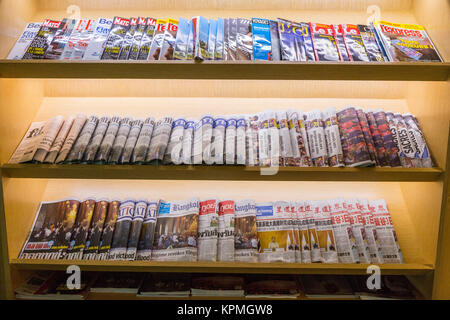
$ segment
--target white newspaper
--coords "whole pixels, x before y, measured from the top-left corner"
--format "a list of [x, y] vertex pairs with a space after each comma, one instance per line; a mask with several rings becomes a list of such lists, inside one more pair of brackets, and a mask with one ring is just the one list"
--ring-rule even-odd
[[309, 155], [309, 149], [307, 153], [302, 132], [300, 125], [300, 121], [299, 121], [297, 112], [294, 110], [288, 110], [287, 115], [289, 127], [290, 138], [294, 164], [295, 166], [304, 167], [309, 167], [309, 160], [310, 162]]
[[55, 161], [56, 164], [61, 163], [65, 161], [77, 139], [88, 117], [84, 114], [78, 114], [75, 118], [75, 119], [66, 138], [65, 138], [63, 146], [61, 148]]
[[143, 124], [143, 120], [138, 118], [131, 122], [131, 128], [128, 136], [121, 156], [120, 155], [119, 163], [124, 164], [129, 163], [134, 149], [142, 128]]
[[214, 164], [224, 164], [225, 137], [226, 128], [227, 122], [223, 116], [219, 116], [214, 119], [214, 124], [211, 143], [211, 156]]
[[358, 200], [353, 198], [345, 201], [345, 204], [348, 215], [349, 221], [351, 225], [354, 237], [356, 241], [356, 245], [360, 262], [365, 264], [370, 263], [370, 255], [369, 250], [368, 243], [364, 226], [364, 221], [362, 217], [361, 213], [358, 207]]
[[186, 122], [185, 129], [183, 134], [182, 153], [182, 163], [185, 164], [192, 164], [192, 152], [193, 148], [194, 134], [195, 120], [191, 118], [189, 118]]
[[89, 42], [85, 54], [84, 52], [83, 60], [100, 60], [103, 53], [105, 47], [105, 43], [108, 37], [113, 21], [113, 19], [99, 18], [97, 21], [92, 38]]
[[311, 201], [312, 206], [314, 214], [314, 218], [322, 257], [322, 262], [327, 263], [338, 263], [338, 258], [337, 254], [335, 238], [332, 225], [330, 211], [330, 206], [327, 201]]
[[298, 121], [301, 133], [305, 147], [305, 148], [307, 159], [308, 166], [312, 166], [311, 154], [310, 149], [310, 145], [308, 140], [308, 136], [306, 128], [305, 119], [304, 115], [302, 111], [298, 110], [297, 112], [298, 116]]
[[141, 163], [145, 162], [145, 160], [150, 143], [154, 128], [155, 124], [155, 119], [150, 116], [145, 120], [140, 132], [132, 155], [131, 162], [134, 163]]
[[256, 220], [256, 208], [253, 200], [235, 201], [235, 261], [246, 262], [258, 262], [258, 242]]
[[228, 165], [232, 165], [236, 163], [236, 145], [237, 121], [235, 117], [227, 117], [226, 135], [225, 138], [225, 163]]
[[[297, 217], [298, 241], [299, 246], [301, 255], [299, 260], [296, 256], [296, 262], [307, 263], [311, 263], [311, 247], [310, 236], [308, 228], [308, 219], [306, 214], [305, 203], [303, 202], [296, 202], [292, 205], [294, 205], [294, 210], [293, 210]], [[319, 252], [320, 255], [320, 249]]]
[[322, 262], [322, 256], [320, 248], [319, 237], [317, 232], [315, 220], [314, 209], [312, 201], [304, 201], [304, 212], [306, 219], [308, 223], [308, 231], [310, 239], [311, 249], [311, 262], [313, 263]]
[[95, 162], [105, 163], [107, 162], [111, 152], [113, 144], [120, 126], [121, 118], [117, 115], [111, 117], [108, 127], [101, 143], [100, 148], [97, 153], [95, 157]]
[[141, 232], [138, 244], [136, 260], [143, 260], [147, 261], [151, 260], [151, 254], [153, 246], [158, 209], [159, 205], [159, 201], [152, 201], [148, 202], [146, 214], [144, 218]]
[[22, 59], [22, 58], [32, 41], [35, 37], [39, 31], [43, 23], [28, 23], [23, 32], [9, 53], [6, 59], [11, 60], [18, 60]]
[[32, 160], [39, 144], [44, 134], [44, 130], [46, 123], [45, 121], [43, 122], [34, 122], [31, 124], [22, 140], [11, 157], [8, 163], [16, 164], [26, 162], [28, 162]]
[[134, 214], [131, 223], [130, 232], [129, 232], [127, 248], [126, 253], [126, 260], [134, 261], [136, 258], [138, 243], [142, 229], [143, 222], [147, 212], [147, 200], [141, 200], [136, 202], [134, 210]]
[[235, 118], [237, 119], [236, 126], [236, 164], [241, 165], [245, 165], [246, 163], [246, 122], [245, 115], [240, 115]]
[[269, 153], [270, 161], [271, 161], [270, 166], [276, 167], [280, 165], [280, 154], [281, 156], [280, 147], [280, 143], [279, 130], [277, 125], [276, 116], [276, 112], [269, 110], [268, 112], [267, 110], [268, 128]]
[[328, 162], [329, 166], [336, 167], [341, 167], [345, 166], [343, 158], [343, 152], [341, 144], [341, 138], [337, 121], [336, 113], [335, 109], [332, 107], [322, 112], [322, 119], [324, 123], [324, 130], [326, 138], [327, 148]]
[[154, 161], [162, 161], [165, 153], [169, 141], [172, 128], [173, 117], [165, 117], [158, 120], [155, 125], [149, 147], [147, 153], [145, 161], [148, 163]]
[[43, 163], [47, 154], [51, 148], [64, 122], [64, 118], [61, 116], [56, 116], [46, 121], [42, 138], [39, 143], [35, 154], [33, 158], [34, 161]]
[[[277, 125], [279, 129], [279, 137], [280, 153], [279, 162], [281, 166], [295, 166], [294, 158], [294, 154], [292, 146], [291, 138], [287, 116], [286, 111], [277, 111], [276, 114]], [[298, 147], [297, 150], [298, 153]]]
[[358, 207], [361, 213], [364, 223], [365, 233], [368, 244], [371, 263], [380, 264], [384, 262], [381, 255], [381, 249], [379, 241], [377, 235], [375, 222], [369, 208], [369, 201], [366, 199], [358, 199]]
[[218, 211], [218, 201], [215, 199], [208, 199], [210, 200], [200, 201], [199, 206], [200, 206], [198, 222], [198, 261], [217, 261], [218, 233], [219, 220]]
[[234, 261], [235, 250], [234, 246], [235, 214], [235, 202], [232, 200], [224, 200], [219, 202], [219, 217], [218, 234], [217, 257], [217, 261]]
[[86, 162], [92, 163], [95, 159], [98, 149], [99, 149], [104, 137], [109, 125], [110, 121], [111, 120], [109, 116], [102, 116], [99, 120], [99, 122], [86, 149], [85, 153], [83, 157], [83, 161]]
[[328, 167], [327, 151], [327, 147], [326, 142], [325, 133], [322, 121], [321, 113], [318, 109], [305, 113], [305, 124], [307, 131], [310, 150], [312, 162], [314, 166], [323, 167]]
[[97, 116], [91, 115], [87, 120], [84, 125], [78, 137], [66, 159], [67, 162], [76, 162], [81, 161], [88, 144], [94, 132], [99, 120]]
[[174, 120], [172, 124], [172, 130], [167, 148], [166, 149], [163, 161], [166, 165], [171, 163], [176, 164], [181, 164], [182, 162], [181, 155], [182, 157], [182, 149], [184, 133], [184, 129], [187, 121], [183, 118], [179, 118]]
[[121, 156], [130, 131], [133, 120], [133, 118], [126, 116], [121, 119], [120, 126], [119, 128], [112, 147], [111, 153], [108, 160], [109, 163], [117, 164], [119, 162], [120, 156]]
[[54, 141], [51, 147], [44, 160], [44, 163], [54, 163], [58, 155], [59, 151], [60, 151], [67, 136], [73, 124], [75, 118], [74, 116], [70, 116], [66, 119], [65, 119], [64, 123]]

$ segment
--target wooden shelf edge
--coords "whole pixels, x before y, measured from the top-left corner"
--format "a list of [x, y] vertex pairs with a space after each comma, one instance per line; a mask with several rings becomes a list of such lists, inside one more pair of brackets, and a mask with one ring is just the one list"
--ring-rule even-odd
[[87, 79], [213, 79], [272, 80], [382, 80], [405, 81], [447, 81], [449, 77], [450, 63], [414, 62], [303, 62], [275, 61], [270, 62], [260, 61], [205, 61], [201, 63], [196, 63], [192, 61], [63, 61], [37, 60], [0, 60], [0, 78], [61, 78], [68, 79], [72, 78]]
[[281, 167], [273, 174], [272, 168], [268, 168], [237, 166], [211, 166], [203, 165], [199, 166], [173, 165], [85, 165], [81, 164], [65, 165], [30, 164], [2, 164], [0, 168], [3, 176], [11, 178], [37, 178], [60, 179], [131, 179], [160, 180], [226, 180], [271, 181], [420, 181], [435, 181], [439, 180], [444, 171], [439, 168], [328, 168], [312, 167], [308, 168], [292, 167]]
[[[228, 273], [277, 274], [367, 274], [366, 271], [369, 265], [363, 264], [310, 264], [288, 263], [253, 263], [231, 262], [170, 262], [140, 261], [96, 261], [74, 260], [45, 260], [23, 259], [11, 259], [9, 264], [20, 270], [64, 270], [71, 265], [76, 265], [80, 267], [82, 271], [112, 271], [135, 272], [160, 272], [199, 273]], [[428, 273], [434, 271], [434, 266], [425, 264], [413, 263], [406, 263], [404, 264], [385, 264], [379, 265], [382, 274], [389, 275], [423, 275]]]

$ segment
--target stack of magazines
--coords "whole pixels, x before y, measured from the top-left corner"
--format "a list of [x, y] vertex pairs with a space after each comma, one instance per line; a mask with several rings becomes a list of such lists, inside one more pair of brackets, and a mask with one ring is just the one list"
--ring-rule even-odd
[[85, 20], [65, 19], [58, 21], [48, 19], [41, 23], [29, 23], [8, 56], [8, 59], [96, 60], [208, 60], [317, 61], [434, 61], [441, 62], [442, 59], [424, 28], [419, 25], [398, 24], [381, 21], [377, 21], [370, 25], [305, 23], [281, 19], [271, 20], [259, 18], [246, 19], [240, 18], [224, 18], [210, 19], [199, 16], [189, 19], [159, 19], [143, 17], [122, 18], [117, 16], [113, 19], [101, 18], [94, 20]]
[[268, 167], [288, 166], [309, 167], [363, 167], [367, 166], [421, 168], [428, 168], [434, 165], [424, 136], [417, 120], [413, 115], [380, 110], [364, 112], [361, 108], [349, 106], [337, 111], [332, 107], [324, 111], [314, 110], [307, 112], [292, 109], [276, 111], [269, 110], [256, 114], [221, 116], [206, 114], [199, 119], [165, 116], [157, 120], [150, 116], [145, 119], [117, 116], [100, 116], [79, 114], [67, 117], [57, 116], [43, 122], [33, 122], [8, 163], [21, 163], [25, 162], [67, 164], [134, 164], [239, 165]]
[[408, 280], [405, 276], [380, 276], [380, 288], [371, 287], [367, 286], [367, 276], [315, 275], [303, 275], [299, 276], [283, 275], [255, 275], [164, 273], [148, 273], [110, 272], [96, 273], [84, 272], [81, 277], [82, 283], [81, 288], [76, 290], [69, 290], [65, 283], [68, 275], [63, 272], [39, 272], [33, 274], [21, 285], [16, 290], [16, 299], [43, 299], [47, 300], [62, 299], [66, 300], [93, 299], [100, 297], [107, 298], [108, 294], [124, 298], [170, 298], [209, 297], [258, 299], [262, 298], [275, 299], [327, 299], [354, 300], [381, 299], [385, 300], [400, 299], [423, 299], [422, 295]]
[[360, 263], [364, 264], [403, 263], [403, 258], [391, 217], [385, 200], [350, 199], [338, 198], [330, 200], [298, 201], [281, 201], [256, 203], [252, 200], [225, 200], [192, 198], [184, 201], [108, 200], [89, 199], [82, 201], [71, 199], [41, 203], [31, 230], [18, 258], [30, 259], [178, 261], [218, 261], [306, 263]]

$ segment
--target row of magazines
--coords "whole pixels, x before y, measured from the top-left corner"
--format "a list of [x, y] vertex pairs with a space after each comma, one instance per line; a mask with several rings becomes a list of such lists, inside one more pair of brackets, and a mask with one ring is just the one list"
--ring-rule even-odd
[[114, 19], [100, 18], [96, 20], [76, 19], [64, 19], [60, 21], [46, 20], [42, 23], [29, 23], [8, 56], [8, 59], [96, 60], [193, 60], [200, 61], [207, 60], [318, 61], [443, 61], [423, 26], [379, 21], [366, 25], [343, 24], [299, 23], [283, 19], [271, 20], [259, 18], [247, 19], [237, 18], [221, 19], [209, 19], [199, 16], [189, 20], [182, 18], [177, 19], [131, 18], [114, 17]]
[[18, 258], [29, 259], [175, 261], [229, 261], [269, 263], [273, 262], [296, 263], [361, 263], [365, 264], [404, 263], [393, 222], [385, 200], [350, 199], [338, 198], [330, 200], [257, 202], [250, 200], [227, 200], [209, 199], [201, 201], [197, 198], [181, 201], [160, 201], [134, 200], [114, 201], [88, 199], [82, 202], [72, 199], [41, 203], [31, 230]]
[[108, 298], [108, 294], [114, 295], [118, 298], [149, 298], [153, 297], [166, 298], [176, 297], [180, 298], [197, 297], [220, 297], [224, 299], [236, 297], [243, 297], [253, 299], [263, 298], [282, 299], [349, 299], [353, 300], [388, 299], [423, 299], [422, 295], [405, 276], [381, 276], [379, 286], [367, 280], [368, 276], [316, 275], [246, 275], [214, 274], [152, 273], [105, 272], [101, 273], [82, 272], [80, 289], [69, 289], [66, 282], [68, 275], [63, 272], [40, 271], [33, 274], [15, 290], [17, 299], [71, 300], [96, 299], [95, 295], [103, 299]]
[[372, 166], [387, 167], [428, 168], [434, 165], [424, 136], [417, 120], [413, 115], [377, 110], [373, 112], [354, 107], [346, 107], [337, 112], [333, 107], [323, 111], [315, 110], [307, 112], [291, 109], [287, 111], [265, 111], [257, 114], [222, 116], [203, 115], [200, 119], [166, 116], [156, 120], [151, 115], [144, 119], [125, 116], [102, 116], [79, 114], [67, 117], [56, 116], [46, 121], [33, 122], [8, 163], [24, 163], [28, 162], [66, 164], [84, 163], [89, 164], [150, 164], [239, 165], [269, 167], [287, 166], [310, 167], [361, 167]]

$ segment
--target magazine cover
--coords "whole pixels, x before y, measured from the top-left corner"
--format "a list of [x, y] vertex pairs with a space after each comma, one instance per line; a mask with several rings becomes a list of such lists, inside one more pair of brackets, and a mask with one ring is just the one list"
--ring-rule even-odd
[[92, 218], [91, 224], [85, 245], [83, 253], [83, 260], [95, 260], [100, 246], [101, 237], [105, 223], [106, 218], [108, 211], [109, 202], [106, 200], [100, 200], [95, 203], [94, 211]]
[[208, 60], [215, 60], [215, 49], [216, 45], [217, 27], [217, 20], [211, 19], [209, 19], [209, 29], [208, 48]]
[[11, 60], [20, 60], [24, 56], [25, 52], [31, 43], [38, 33], [43, 23], [38, 23], [32, 22], [34, 23], [28, 23], [21, 35], [16, 42], [14, 46], [9, 53], [6, 59]]
[[200, 207], [198, 221], [198, 261], [217, 261], [218, 235], [219, 218], [218, 213], [218, 201], [215, 199], [210, 199], [208, 200], [200, 201], [199, 204]]
[[193, 60], [194, 58], [194, 47], [195, 43], [194, 26], [194, 21], [196, 21], [195, 18], [189, 21], [189, 32], [187, 50], [186, 59], [189, 60]]
[[407, 127], [409, 136], [415, 147], [418, 152], [418, 156], [421, 161], [421, 166], [425, 168], [429, 168], [433, 167], [433, 164], [430, 153], [423, 134], [419, 126], [417, 119], [411, 114], [408, 113], [403, 115], [403, 118]]
[[31, 42], [23, 55], [22, 59], [43, 59], [46, 52], [58, 29], [61, 27], [62, 23], [59, 21], [48, 20], [44, 20], [37, 34]]
[[192, 164], [192, 151], [194, 138], [194, 134], [195, 120], [191, 118], [188, 118], [186, 122], [185, 128], [183, 136], [182, 153], [182, 160], [183, 164]]
[[237, 54], [237, 20], [239, 19], [231, 18], [229, 19], [228, 20], [228, 52], [227, 57], [228, 55], [228, 60], [233, 60], [233, 61], [238, 59]]
[[61, 23], [61, 27], [57, 31], [46, 52], [43, 59], [50, 59], [57, 60], [61, 59], [63, 51], [68, 44], [71, 35], [74, 28], [78, 21], [74, 19], [63, 19]]
[[353, 167], [367, 166], [372, 165], [372, 161], [364, 137], [357, 114], [355, 107], [347, 107], [337, 113], [337, 117], [341, 136], [341, 142], [344, 154], [344, 159], [346, 166]]
[[174, 51], [175, 47], [175, 43], [178, 30], [178, 20], [170, 19], [168, 19], [166, 25], [164, 39], [161, 47], [161, 51], [159, 56], [159, 60], [173, 60]]
[[199, 212], [199, 202], [198, 197], [183, 201], [176, 201], [170, 202], [161, 201], [158, 212], [156, 226], [154, 242], [152, 253], [152, 260], [157, 261], [197, 261], [198, 218]]
[[334, 35], [334, 31], [332, 25], [314, 23], [310, 23], [310, 29], [312, 37], [315, 56], [315, 61], [340, 61], [340, 58]]
[[95, 205], [95, 200], [91, 199], [87, 199], [81, 203], [78, 212], [74, 225], [73, 225], [71, 238], [67, 252], [65, 258], [69, 260], [81, 260], [85, 246], [94, 211]]
[[77, 163], [81, 161], [85, 151], [99, 121], [98, 117], [92, 114], [86, 121], [76, 141], [70, 151], [70, 152], [65, 160], [66, 163]]
[[214, 119], [213, 132], [212, 131], [211, 145], [211, 159], [212, 163], [217, 164], [223, 164], [224, 162], [225, 139], [226, 129], [227, 122], [225, 118], [221, 116], [219, 116]]
[[301, 258], [296, 257], [296, 262], [307, 263], [311, 263], [311, 242], [310, 235], [308, 229], [308, 225], [309, 221], [305, 211], [305, 202], [295, 202], [293, 206], [294, 206], [293, 210], [295, 213], [297, 218], [298, 240], [298, 244], [300, 248]]
[[96, 260], [108, 260], [108, 256], [112, 241], [116, 223], [119, 211], [120, 205], [120, 201], [116, 200], [112, 200], [109, 204], [107, 216], [103, 227], [101, 239], [97, 256]]
[[145, 32], [146, 32], [147, 26], [147, 18], [139, 17], [137, 22], [137, 26], [132, 40], [130, 49], [129, 51], [128, 60], [137, 60], [139, 55], [141, 44], [142, 39]]
[[348, 53], [344, 38], [344, 32], [343, 28], [341, 24], [335, 24], [334, 26], [333, 24], [334, 34], [341, 61], [349, 61], [351, 60]]
[[329, 201], [330, 207], [330, 213], [333, 230], [335, 236], [337, 248], [338, 256], [339, 263], [359, 263], [359, 256], [357, 248], [356, 242], [347, 212], [344, 206], [346, 201], [342, 198], [337, 198]]
[[338, 259], [336, 247], [336, 242], [333, 230], [330, 212], [330, 205], [325, 201], [311, 201], [311, 202], [316, 228], [322, 259], [322, 262], [327, 263], [338, 263]]
[[367, 117], [365, 113], [362, 109], [358, 108], [356, 110], [358, 118], [364, 137], [368, 150], [371, 160], [373, 164], [377, 164], [377, 153], [371, 133], [369, 123]]
[[228, 21], [231, 19], [224, 19], [224, 36], [223, 34], [224, 39], [223, 60], [231, 60], [231, 58], [229, 54], [229, 26], [230, 22]]
[[237, 48], [236, 46], [237, 56], [237, 60], [253, 60], [253, 55], [252, 32], [252, 25], [251, 20], [239, 18], [235, 20], [237, 20], [237, 29], [236, 40]]
[[322, 112], [322, 118], [324, 125], [324, 130], [326, 139], [328, 159], [328, 165], [331, 167], [341, 167], [345, 166], [344, 159], [343, 151], [342, 149], [340, 135], [337, 118], [335, 109], [332, 107]]
[[382, 42], [390, 61], [418, 61], [441, 62], [443, 61], [433, 43], [422, 25], [399, 24], [382, 21], [375, 21], [374, 26], [375, 30]]
[[154, 161], [157, 162], [162, 162], [167, 146], [169, 142], [170, 136], [172, 129], [173, 117], [163, 117], [156, 122], [152, 135], [152, 136], [145, 160], [146, 163], [150, 163]]
[[147, 200], [141, 200], [137, 201], [135, 205], [133, 218], [131, 222], [131, 225], [128, 239], [128, 243], [126, 253], [126, 260], [131, 260], [131, 261], [135, 260], [137, 251], [138, 243], [141, 233], [144, 219], [146, 215], [147, 211]]
[[314, 51], [313, 42], [310, 29], [309, 24], [303, 22], [299, 24], [302, 30], [302, 34], [304, 42], [306, 60], [309, 61], [316, 61]]
[[364, 225], [367, 242], [369, 251], [370, 259], [370, 263], [380, 264], [384, 262], [381, 255], [381, 248], [379, 240], [377, 234], [376, 229], [376, 225], [372, 214], [369, 208], [369, 201], [366, 199], [358, 199], [357, 204], [362, 216]]
[[44, 160], [59, 132], [64, 122], [64, 118], [61, 116], [56, 116], [46, 121], [47, 122], [44, 127], [42, 137], [36, 147], [36, 151], [33, 157], [33, 162], [42, 163]]
[[387, 157], [386, 150], [384, 146], [384, 141], [378, 129], [378, 126], [375, 118], [373, 112], [369, 111], [365, 113], [366, 115], [369, 126], [371, 136], [373, 140], [374, 146], [376, 150], [376, 164], [382, 167], [385, 167], [390, 165]]
[[109, 249], [108, 260], [126, 260], [126, 256], [127, 246], [132, 220], [134, 215], [135, 205], [135, 200], [126, 200], [121, 202], [119, 208], [113, 236], [110, 251]]
[[141, 40], [139, 52], [137, 60], [148, 60], [150, 49], [153, 39], [155, 32], [155, 30], [158, 24], [157, 20], [152, 18], [147, 18], [147, 27], [144, 33], [143, 32], [142, 40]]
[[130, 24], [128, 29], [123, 39], [123, 40], [118, 60], [128, 60], [131, 51], [131, 47], [133, 43], [134, 39], [134, 37], [139, 26], [139, 19], [137, 18], [132, 17], [128, 20], [130, 20]]
[[197, 17], [194, 24], [194, 37], [195, 35], [194, 42], [194, 59], [200, 61], [207, 60], [209, 55], [208, 56], [208, 51], [209, 25], [209, 20], [203, 17]]
[[322, 167], [328, 167], [328, 158], [326, 140], [325, 135], [324, 124], [322, 120], [321, 112], [318, 110], [314, 110], [305, 113], [305, 125], [308, 137], [309, 146], [310, 150], [311, 158], [313, 166]]
[[285, 20], [281, 19], [278, 19], [278, 26], [280, 42], [281, 56], [282, 60], [289, 61], [301, 61], [297, 55], [296, 48], [296, 43], [295, 36], [293, 31], [293, 27], [290, 21]]
[[148, 56], [148, 60], [158, 60], [160, 55], [162, 45], [164, 40], [166, 24], [167, 24], [167, 20], [165, 19], [157, 19], [157, 24], [155, 29]]
[[134, 119], [130, 117], [126, 116], [121, 118], [120, 125], [110, 152], [110, 157], [109, 155], [108, 163], [113, 164], [117, 164], [121, 156], [130, 131], [133, 120]]
[[76, 24], [73, 29], [69, 37], [67, 45], [64, 48], [60, 58], [62, 60], [69, 60], [71, 59], [76, 47], [78, 43], [81, 39], [81, 35], [83, 31], [87, 24], [88, 20], [80, 19], [76, 20]]
[[366, 264], [370, 263], [370, 255], [368, 246], [368, 242], [364, 225], [364, 221], [360, 209], [359, 211], [358, 200], [353, 198], [354, 199], [347, 199], [345, 202], [345, 207], [348, 214], [348, 218], [352, 228], [352, 232], [354, 237], [356, 241], [356, 245], [359, 258], [359, 262]]
[[100, 164], [104, 164], [108, 161], [112, 148], [115, 139], [120, 126], [121, 118], [118, 116], [112, 116], [109, 122], [108, 127], [102, 140], [97, 153], [95, 157], [95, 162]]
[[175, 45], [173, 57], [174, 60], [186, 60], [187, 58], [187, 50], [189, 37], [190, 23], [189, 21], [183, 18], [179, 18], [178, 27], [178, 31], [176, 35]]
[[147, 209], [144, 218], [137, 248], [136, 260], [140, 260], [151, 261], [151, 254], [153, 246], [155, 233], [156, 222], [159, 205], [159, 201], [150, 201], [147, 205]]
[[392, 132], [390, 131], [389, 124], [387, 120], [385, 112], [381, 110], [376, 110], [373, 114], [375, 118], [377, 125], [379, 131], [383, 139], [384, 145], [386, 152], [387, 158], [391, 167], [401, 167], [400, 159], [398, 153], [399, 151], [396, 144], [394, 143], [393, 138]]
[[43, 162], [46, 163], [54, 163], [58, 154], [59, 153], [66, 138], [74, 122], [75, 118], [74, 116], [68, 116], [70, 117], [66, 118], [54, 141]]
[[83, 60], [100, 60], [102, 55], [105, 48], [105, 44], [108, 38], [109, 33], [114, 19], [100, 18], [99, 17], [94, 28], [94, 32], [91, 40], [90, 40], [83, 57]]
[[256, 213], [257, 215], [255, 204], [253, 200], [235, 201], [235, 244], [234, 242], [235, 250], [235, 261], [248, 262], [258, 262], [258, 243], [256, 219]]
[[[71, 36], [69, 43], [74, 44], [72, 53], [69, 59], [72, 60], [82, 60], [90, 41], [93, 37], [95, 25], [95, 20], [84, 20], [82, 24], [82, 28], [75, 39]], [[64, 59], [66, 53], [63, 53]], [[74, 34], [75, 32], [71, 33]]]
[[235, 229], [235, 202], [232, 200], [224, 200], [219, 202], [218, 216], [218, 233], [217, 256], [217, 261], [234, 261], [235, 251], [234, 245]]
[[130, 27], [130, 21], [131, 20], [119, 17], [115, 17], [109, 33], [108, 38], [105, 44], [105, 48], [101, 58], [103, 60], [117, 60], [119, 57], [123, 42], [124, 39], [127, 32]]
[[109, 125], [110, 121], [110, 116], [104, 116], [99, 119], [98, 124], [87, 147], [82, 159], [82, 163], [92, 163], [95, 159], [98, 149], [99, 149]]
[[236, 156], [236, 137], [237, 121], [236, 119], [231, 117], [227, 117], [226, 133], [225, 142], [225, 161], [226, 165], [235, 164]]
[[270, 203], [257, 203], [256, 208], [257, 212], [256, 219], [258, 236], [259, 262], [282, 262], [291, 263], [295, 262], [295, 237], [292, 222], [292, 217], [289, 209], [290, 205], [289, 202], [281, 201]]
[[86, 124], [87, 116], [84, 114], [80, 114], [76, 115], [75, 119], [66, 138], [65, 137], [64, 143], [61, 148], [55, 161], [56, 164], [61, 163], [65, 161], [78, 137], [79, 134], [84, 126], [85, 122]]
[[271, 35], [270, 28], [270, 24], [268, 19], [253, 18], [251, 24], [252, 28], [253, 48], [253, 54], [254, 60], [272, 61]]
[[315, 214], [313, 205], [312, 201], [304, 201], [304, 214], [308, 224], [308, 229], [310, 241], [310, 246], [311, 250], [310, 254], [311, 262], [314, 263], [322, 262], [323, 261], [320, 247], [319, 238], [317, 231], [315, 220]]
[[386, 61], [384, 60], [382, 52], [379, 46], [374, 33], [372, 29], [369, 25], [357, 25], [358, 29], [359, 32], [363, 41], [364, 46], [365, 46], [368, 57], [370, 61], [378, 61], [382, 62]]
[[377, 236], [380, 242], [382, 259], [384, 263], [404, 263], [402, 253], [398, 242], [398, 238], [394, 228], [392, 220], [388, 210], [387, 205], [384, 199], [377, 200], [369, 200], [369, 208], [373, 216], [376, 227]]
[[21, 163], [28, 162], [32, 161], [37, 149], [38, 145], [42, 139], [44, 133], [44, 129], [46, 125], [45, 121], [41, 122], [32, 122], [25, 135], [22, 139], [20, 143], [12, 155], [8, 163]]
[[270, 19], [269, 24], [270, 24], [271, 44], [272, 49], [271, 56], [273, 61], [280, 61], [281, 59], [281, 49], [279, 33], [278, 28], [278, 22]]
[[143, 124], [141, 129], [132, 154], [131, 163], [137, 164], [141, 164], [145, 162], [146, 155], [149, 147], [155, 124], [155, 119], [151, 116], [146, 118]]
[[183, 118], [179, 118], [174, 120], [172, 124], [172, 129], [168, 145], [165, 151], [163, 162], [164, 164], [168, 164], [172, 163], [177, 165], [182, 163], [182, 147], [185, 127], [186, 125], [186, 120]]
[[364, 61], [368, 62], [369, 60], [365, 47], [357, 26], [350, 24], [342, 24], [344, 35], [344, 39], [347, 49], [349, 57], [351, 61]]
[[217, 22], [217, 27], [216, 40], [215, 49], [214, 60], [225, 60], [224, 57], [224, 19], [218, 17]]

